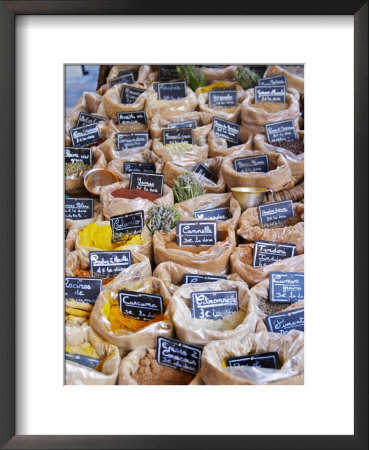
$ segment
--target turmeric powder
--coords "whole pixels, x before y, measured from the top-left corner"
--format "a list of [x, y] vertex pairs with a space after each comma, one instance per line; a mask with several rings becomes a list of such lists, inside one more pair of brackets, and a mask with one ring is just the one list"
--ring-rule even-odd
[[[81, 278], [87, 277], [91, 277], [90, 270], [86, 269], [77, 269], [73, 272], [73, 276]], [[102, 284], [105, 285], [109, 283], [109, 282], [113, 280], [113, 278], [106, 278], [102, 279]]]
[[230, 82], [222, 81], [217, 81], [215, 82], [210, 84], [206, 86], [198, 88], [198, 91], [201, 93], [206, 93], [210, 91], [215, 88], [225, 88], [234, 86], [234, 83]]
[[80, 240], [79, 243], [82, 246], [91, 247], [109, 251], [114, 250], [121, 250], [125, 246], [133, 244], [137, 244], [141, 245], [143, 243], [141, 235], [124, 235], [122, 241], [112, 243], [112, 230], [110, 225], [100, 225], [97, 223], [91, 223], [78, 232]]

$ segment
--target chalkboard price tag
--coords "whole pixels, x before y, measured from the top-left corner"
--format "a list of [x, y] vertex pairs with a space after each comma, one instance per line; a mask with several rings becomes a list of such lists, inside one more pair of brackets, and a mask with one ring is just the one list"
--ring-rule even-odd
[[231, 218], [230, 213], [230, 208], [228, 207], [217, 207], [219, 208], [215, 208], [203, 210], [198, 210], [194, 211], [194, 217], [197, 219], [205, 219], [212, 220], [223, 221], [227, 220]]
[[157, 171], [154, 163], [131, 162], [124, 162], [123, 167], [123, 173], [130, 173], [134, 172], [145, 173], [154, 173]]
[[199, 174], [203, 176], [208, 179], [212, 180], [212, 179], [214, 176], [213, 172], [207, 167], [202, 163], [198, 163], [194, 170], [194, 172]]
[[276, 369], [279, 367], [279, 357], [277, 352], [265, 352], [267, 353], [251, 354], [243, 356], [227, 358], [226, 362], [226, 366], [231, 367], [247, 366], [267, 368]]
[[291, 330], [295, 330], [304, 331], [304, 308], [298, 308], [300, 309], [295, 309], [281, 313], [270, 315], [265, 317], [265, 321], [268, 332], [274, 332], [282, 334], [288, 334]]
[[286, 74], [282, 74], [277, 76], [261, 78], [258, 81], [258, 85], [261, 86], [277, 86], [282, 85], [287, 86]]
[[194, 284], [208, 282], [215, 282], [222, 279], [226, 280], [227, 278], [224, 276], [207, 275], [193, 274], [185, 274], [183, 283], [186, 284]]
[[163, 313], [163, 297], [160, 295], [149, 294], [133, 291], [119, 290], [119, 297], [120, 309], [123, 314], [130, 316], [137, 320], [146, 321], [152, 320], [154, 317]]
[[131, 73], [126, 73], [128, 74], [123, 74], [109, 81], [109, 87], [112, 87], [118, 84], [127, 83], [125, 84], [130, 84], [134, 83], [134, 75]]
[[193, 144], [193, 138], [192, 129], [190, 128], [174, 128], [170, 129], [163, 129], [162, 132], [163, 145], [169, 144], [182, 143], [186, 143]]
[[101, 290], [102, 284], [102, 280], [100, 279], [87, 278], [69, 277], [65, 277], [65, 300], [73, 299], [77, 302], [81, 302], [88, 303], [93, 305], [95, 302]]
[[86, 125], [97, 123], [101, 121], [106, 121], [107, 119], [103, 117], [86, 113], [82, 112], [80, 112], [77, 122], [76, 127], [80, 127]]
[[238, 312], [239, 307], [238, 304], [238, 294], [237, 290], [226, 290], [220, 291], [199, 291], [191, 292], [191, 314], [193, 318], [215, 320], [219, 320], [228, 315]]
[[215, 221], [208, 221], [204, 222], [200, 221], [179, 221], [176, 226], [177, 240], [177, 246], [209, 246], [217, 244], [217, 225]]
[[159, 65], [159, 78], [160, 82], [164, 82], [174, 80], [179, 78], [179, 77], [176, 66], [174, 65]]
[[260, 267], [268, 265], [280, 260], [281, 260], [295, 256], [296, 250], [296, 245], [292, 244], [265, 241], [257, 240], [255, 242], [253, 254], [253, 267]]
[[239, 134], [240, 126], [234, 122], [228, 121], [214, 116], [213, 121], [213, 130], [214, 134], [234, 144], [239, 144]]
[[264, 227], [272, 227], [277, 226], [287, 221], [287, 220], [295, 215], [293, 201], [291, 200], [285, 200], [287, 201], [275, 202], [271, 202], [258, 206], [258, 210], [259, 220], [260, 224]]
[[287, 120], [265, 124], [265, 128], [268, 142], [272, 144], [276, 142], [297, 140], [298, 136], [295, 129], [295, 125], [292, 119]]
[[74, 362], [92, 369], [95, 369], [98, 364], [99, 364], [100, 360], [99, 358], [95, 358], [79, 354], [76, 354], [65, 352], [65, 359], [68, 361]]
[[123, 251], [94, 251], [90, 252], [89, 256], [90, 266], [90, 272], [92, 277], [101, 278], [112, 278], [127, 268], [131, 265], [131, 253], [128, 249]]
[[65, 219], [78, 220], [89, 219], [93, 218], [94, 214], [94, 208], [93, 199], [77, 198], [65, 198]]
[[145, 92], [145, 90], [143, 89], [127, 86], [123, 86], [121, 93], [121, 103], [124, 104], [133, 104], [139, 96]]
[[164, 175], [162, 174], [149, 174], [134, 172], [132, 172], [130, 176], [130, 189], [140, 189], [160, 195], [163, 195]]
[[115, 216], [110, 218], [110, 223], [112, 230], [112, 242], [119, 242], [123, 240], [124, 235], [134, 235], [141, 234], [144, 226], [144, 214], [143, 210], [139, 210], [141, 211], [137, 211]]
[[149, 136], [148, 132], [132, 132], [128, 133], [116, 133], [116, 139], [117, 151], [127, 150], [127, 149], [139, 147], [143, 147], [147, 144], [149, 140]]
[[147, 124], [147, 119], [145, 111], [129, 111], [125, 112], [119, 112], [116, 114], [118, 123], [121, 124], [132, 123], [136, 123]]
[[210, 108], [217, 107], [227, 108], [229, 107], [236, 106], [238, 102], [237, 95], [237, 90], [211, 90], [208, 95], [208, 102]]
[[269, 300], [272, 302], [285, 302], [294, 303], [304, 299], [304, 273], [290, 272], [270, 272], [269, 277]]
[[166, 366], [194, 375], [197, 373], [201, 366], [201, 362], [202, 348], [194, 345], [190, 345], [180, 341], [159, 336], [157, 339], [157, 349], [156, 360], [158, 364]]
[[234, 168], [236, 172], [247, 172], [245, 173], [254, 172], [262, 172], [267, 173], [269, 170], [269, 161], [267, 155], [261, 155], [259, 156], [253, 156], [241, 158], [235, 158], [233, 161]]
[[132, 74], [135, 81], [138, 79], [138, 70], [120, 70], [118, 73], [118, 77], [120, 77], [124, 75], [127, 75]]
[[82, 148], [66, 147], [65, 150], [65, 163], [81, 162], [87, 165], [91, 165], [92, 163], [92, 153], [90, 148]]
[[158, 99], [161, 100], [174, 100], [181, 99], [186, 97], [186, 83], [184, 82], [177, 82], [173, 83], [159, 83], [158, 86]]
[[168, 123], [167, 128], [171, 129], [172, 128], [189, 128], [193, 129], [197, 128], [197, 120], [190, 120], [188, 121], [178, 122], [169, 124]]
[[264, 102], [273, 103], [286, 103], [286, 90], [285, 85], [281, 86], [255, 86], [255, 103], [266, 103]]
[[80, 127], [72, 128], [70, 131], [70, 135], [73, 147], [79, 147], [88, 146], [98, 142], [100, 138], [100, 133], [99, 128], [97, 123], [93, 123], [95, 124], [85, 125]]

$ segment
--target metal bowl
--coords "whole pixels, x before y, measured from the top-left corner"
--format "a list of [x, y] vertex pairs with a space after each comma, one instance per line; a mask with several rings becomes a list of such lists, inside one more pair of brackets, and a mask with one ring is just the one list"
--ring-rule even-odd
[[84, 186], [91, 194], [96, 196], [100, 195], [101, 189], [104, 186], [108, 185], [113, 184], [119, 181], [118, 176], [110, 170], [102, 168], [97, 168], [88, 171], [83, 174], [84, 178]]
[[235, 187], [231, 189], [232, 193], [234, 197], [240, 205], [242, 213], [246, 209], [250, 207], [255, 207], [262, 203], [265, 194], [270, 190], [266, 188], [250, 187]]

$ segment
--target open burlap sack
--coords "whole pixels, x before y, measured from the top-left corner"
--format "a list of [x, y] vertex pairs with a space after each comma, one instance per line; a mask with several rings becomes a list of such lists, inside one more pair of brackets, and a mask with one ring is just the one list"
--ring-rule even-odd
[[[222, 176], [221, 167], [223, 159], [222, 157], [216, 157], [212, 158], [209, 158], [201, 162], [213, 172], [214, 176], [212, 180], [210, 180], [205, 177], [199, 175], [198, 178], [201, 182], [207, 193], [223, 193], [226, 189], [226, 185]], [[179, 166], [168, 161], [164, 166], [163, 173], [165, 177], [165, 182], [168, 186], [173, 187], [174, 185], [174, 180], [182, 174], [184, 170], [193, 170], [196, 166], [188, 167], [188, 168]]]
[[[220, 341], [214, 341], [205, 346], [202, 355], [201, 377], [205, 384], [218, 385], [252, 385], [256, 384], [297, 385], [304, 383], [304, 333], [294, 330], [286, 335], [265, 332], [249, 334], [239, 338]], [[223, 363], [227, 358], [265, 352], [277, 352], [281, 363], [281, 369], [270, 369], [259, 367], [246, 366], [230, 367], [224, 367]]]
[[97, 112], [102, 101], [102, 96], [96, 93], [92, 92], [84, 92], [80, 98], [77, 101], [74, 106], [66, 116], [65, 127], [65, 131], [69, 136], [69, 130], [75, 127], [80, 113], [96, 114], [99, 115]]
[[117, 151], [116, 139], [116, 133], [96, 147], [104, 154], [105, 158], [108, 163], [115, 159], [120, 159], [132, 156], [140, 152], [146, 151], [151, 149], [152, 141], [153, 140], [149, 139], [145, 146], [139, 147], [135, 147], [119, 151]]
[[186, 89], [186, 97], [181, 99], [171, 100], [159, 100], [157, 92], [151, 89], [147, 92], [147, 96], [145, 109], [148, 120], [152, 120], [155, 115], [158, 114], [168, 117], [172, 115], [177, 115], [184, 113], [193, 111], [197, 108], [198, 104], [197, 98], [192, 89], [187, 86]]
[[265, 173], [263, 172], [237, 172], [234, 168], [234, 161], [236, 158], [240, 158], [264, 155], [267, 153], [261, 151], [239, 150], [224, 158], [221, 168], [221, 172], [228, 188], [235, 187], [261, 187], [277, 191], [291, 187], [295, 183], [292, 183], [292, 177], [290, 168], [285, 158], [281, 154], [275, 153], [269, 153], [267, 154], [269, 162], [269, 171]]
[[[173, 327], [171, 322], [169, 306], [171, 297], [163, 282], [156, 278], [151, 277], [145, 278], [137, 277], [123, 280], [116, 280], [110, 284], [109, 289], [105, 289], [99, 294], [90, 317], [90, 324], [93, 328], [102, 338], [124, 350], [132, 350], [138, 348], [157, 347], [157, 336], [172, 337], [173, 331]], [[123, 290], [143, 292], [160, 295], [163, 297], [163, 304], [165, 308], [164, 315], [164, 319], [159, 321], [150, 323], [146, 326], [135, 332], [122, 329], [112, 331], [111, 324], [108, 319], [110, 310], [113, 306], [119, 304], [119, 290]]]
[[225, 193], [221, 194], [207, 194], [182, 202], [176, 204], [177, 209], [181, 212], [181, 220], [194, 220], [194, 212], [198, 210], [203, 210], [229, 206], [231, 218], [227, 220], [219, 220], [217, 221], [219, 229], [224, 229], [230, 226], [236, 229], [241, 215], [241, 211], [239, 203], [236, 201], [231, 193]]
[[102, 188], [100, 196], [100, 200], [103, 208], [103, 213], [106, 219], [109, 219], [113, 216], [119, 215], [134, 211], [143, 210], [146, 218], [149, 210], [155, 205], [160, 205], [172, 206], [174, 203], [173, 193], [171, 188], [164, 184], [163, 191], [163, 196], [153, 201], [139, 197], [133, 199], [114, 197], [111, 193], [122, 188], [129, 188], [129, 181], [122, 181]]
[[304, 253], [304, 204], [300, 203], [295, 203], [294, 206], [295, 212], [295, 216], [289, 219], [288, 220], [285, 225], [278, 228], [263, 228], [259, 222], [258, 207], [248, 208], [243, 212], [239, 221], [239, 228], [236, 233], [248, 241], [252, 241], [261, 240], [275, 242], [283, 242], [297, 245], [296, 246], [296, 254], [299, 255]]
[[264, 75], [264, 77], [270, 77], [278, 75], [286, 75], [287, 83], [288, 88], [295, 88], [300, 94], [304, 94], [304, 78], [301, 77], [288, 71], [281, 67], [276, 65], [271, 65], [270, 67], [269, 65]]
[[241, 115], [242, 105], [245, 98], [245, 91], [241, 87], [237, 85], [236, 88], [238, 95], [238, 104], [235, 106], [227, 108], [222, 108], [210, 107], [208, 103], [208, 93], [200, 93], [198, 96], [199, 110], [207, 113], [213, 116], [237, 123], [239, 123]]
[[108, 169], [114, 173], [118, 177], [119, 181], [130, 181], [130, 173], [123, 173], [124, 163], [127, 162], [155, 163], [155, 173], [162, 173], [163, 171], [164, 164], [152, 151], [148, 150], [144, 150], [133, 153], [124, 157], [114, 159], [110, 161], [108, 165]]
[[258, 267], [252, 267], [252, 260], [254, 244], [242, 244], [235, 248], [230, 258], [231, 270], [232, 273], [237, 273], [251, 287], [268, 277], [270, 272], [302, 272], [304, 269], [304, 256], [303, 254], [275, 262], [266, 266]]
[[237, 67], [236, 65], [230, 65], [223, 68], [216, 68], [204, 67], [203, 70], [205, 77], [206, 81], [213, 82], [213, 81], [222, 80], [234, 80]]
[[229, 273], [229, 258], [236, 245], [235, 234], [233, 227], [229, 227], [225, 230], [218, 230], [218, 241], [215, 245], [208, 247], [178, 246], [176, 242], [176, 231], [174, 228], [169, 234], [156, 232], [153, 237], [154, 253], [154, 258], [157, 265], [166, 261], [172, 261], [183, 265], [217, 274]]
[[119, 364], [121, 360], [118, 347], [100, 338], [86, 322], [79, 326], [67, 323], [65, 336], [66, 342], [66, 350], [72, 350], [74, 346], [78, 346], [84, 343], [90, 343], [101, 359], [101, 361], [98, 366], [99, 370], [96, 370], [69, 360], [65, 360], [65, 385], [115, 385], [117, 380]]
[[267, 192], [264, 197], [263, 202], [264, 203], [275, 201], [292, 200], [295, 202], [304, 202], [304, 182], [302, 182], [288, 189], [284, 189], [278, 192]]
[[105, 219], [102, 213], [102, 206], [99, 200], [98, 199], [94, 199], [94, 214], [93, 218], [80, 220], [65, 219], [65, 229], [69, 231], [72, 228], [77, 228], [78, 230], [91, 223], [95, 222], [99, 222]]
[[299, 105], [299, 95], [298, 91], [292, 88], [287, 90], [286, 97], [286, 109], [279, 110], [275, 112], [269, 112], [267, 108], [271, 105], [275, 105], [274, 108], [279, 108], [283, 105], [274, 103], [262, 103], [254, 104], [254, 88], [252, 88], [247, 90], [242, 106], [241, 121], [241, 133], [248, 133], [253, 135], [260, 134], [265, 134], [265, 124], [291, 119], [294, 121], [296, 129], [299, 129], [300, 108]]
[[140, 88], [140, 89], [144, 88], [139, 84], [135, 83], [130, 85], [124, 83], [122, 84], [116, 85], [108, 89], [102, 97], [102, 101], [107, 117], [111, 118], [115, 120], [117, 112], [130, 111], [140, 111], [145, 110], [146, 100], [148, 94], [151, 90], [147, 90], [137, 97], [134, 103], [126, 104], [121, 104], [121, 93], [124, 86]]
[[218, 136], [213, 133], [213, 131], [210, 131], [208, 138], [209, 152], [209, 156], [213, 157], [217, 156], [221, 156], [223, 157], [231, 154], [237, 151], [250, 150], [253, 148], [253, 136], [246, 134], [241, 138], [242, 143], [241, 144], [228, 147], [225, 139]]
[[[192, 268], [170, 261], [166, 261], [158, 265], [152, 275], [162, 280], [167, 288], [171, 295], [179, 288], [183, 285], [184, 279], [184, 274], [211, 275], [218, 275], [211, 272]], [[229, 280], [238, 281], [243, 281], [238, 274], [231, 274], [227, 275], [223, 275]]]
[[208, 156], [209, 147], [205, 139], [197, 140], [199, 141], [194, 140], [194, 148], [188, 151], [175, 153], [168, 150], [160, 139], [153, 138], [152, 149], [153, 153], [164, 162], [171, 162], [176, 165], [184, 167], [188, 167], [196, 164], [205, 160]]
[[111, 81], [111, 80], [116, 78], [119, 76], [119, 72], [122, 71], [127, 72], [127, 73], [131, 71], [139, 71], [139, 70], [141, 66], [139, 65], [113, 65], [111, 68], [107, 77], [107, 81]]

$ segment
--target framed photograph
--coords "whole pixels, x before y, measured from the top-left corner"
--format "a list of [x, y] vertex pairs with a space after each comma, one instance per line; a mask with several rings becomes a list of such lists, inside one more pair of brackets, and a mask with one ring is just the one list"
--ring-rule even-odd
[[[208, 2], [179, 4], [112, 1], [45, 1], [0, 1], [0, 79], [2, 155], [1, 176], [5, 206], [1, 220], [2, 268], [1, 367], [0, 445], [4, 448], [328, 448], [368, 448], [367, 431], [367, 300], [363, 293], [367, 293], [368, 115], [368, 3], [363, 0], [335, 2], [282, 1], [236, 2], [222, 6]], [[62, 299], [65, 285], [65, 210], [63, 198], [71, 221], [79, 214], [88, 221], [97, 197], [76, 193], [74, 185], [65, 183], [65, 167], [94, 175], [95, 156], [86, 149], [99, 147], [105, 120], [113, 123], [112, 151], [130, 151], [137, 145], [151, 145], [144, 122], [151, 119], [152, 110], [146, 107], [123, 110], [114, 118], [101, 109], [78, 111], [65, 128], [65, 116], [72, 110], [66, 99], [66, 68], [99, 66], [97, 92], [117, 92], [117, 102], [135, 103], [146, 90], [161, 102], [186, 95], [184, 78], [174, 79], [170, 70], [160, 72], [158, 68], [172, 65], [198, 67], [219, 65], [285, 67], [293, 65], [304, 68], [304, 122], [299, 130], [286, 123], [283, 132], [291, 143], [306, 127], [305, 190], [305, 279], [306, 311], [304, 381], [291, 385], [268, 386], [265, 382], [241, 387], [240, 383], [216, 382], [215, 369], [204, 384], [195, 386], [136, 386], [132, 383], [81, 383], [83, 375], [65, 377], [65, 364], [75, 365], [80, 354], [71, 350], [65, 363], [64, 315], [82, 318], [109, 276], [106, 248], [94, 248], [86, 263], [93, 276], [88, 283], [93, 295], [79, 308], [79, 298]], [[166, 296], [157, 290], [139, 299], [128, 284], [119, 293], [117, 308], [125, 315], [140, 314], [146, 321], [165, 312]], [[111, 249], [125, 266], [137, 257], [119, 247], [125, 230], [132, 239], [143, 224], [144, 208], [105, 215], [114, 233]], [[166, 195], [165, 175], [160, 177], [153, 160], [128, 159], [118, 175], [135, 182], [126, 189], [141, 189], [153, 184], [151, 195]], [[258, 102], [282, 106], [288, 97], [288, 71], [278, 73], [264, 72], [258, 90]], [[186, 371], [189, 379], [198, 371], [202, 344], [167, 334], [158, 337], [158, 363], [172, 371], [173, 362], [161, 357], [169, 345], [183, 353], [190, 350], [196, 370]], [[198, 118], [190, 116], [180, 127], [168, 126], [163, 147], [192, 146], [197, 134]], [[224, 303], [220, 308], [211, 308], [210, 314], [238, 313], [239, 293], [224, 288], [228, 281], [215, 280], [221, 287], [210, 300]], [[202, 232], [202, 239], [218, 239], [216, 230], [200, 224], [216, 223], [201, 210], [187, 237], [181, 227], [180, 244]], [[229, 116], [221, 116], [217, 123], [228, 153], [246, 138], [233, 138], [242, 128], [242, 119], [237, 130]], [[211, 108], [236, 108], [237, 93], [224, 84], [211, 95]], [[196, 321], [204, 314], [204, 291], [199, 283], [188, 299]], [[255, 258], [262, 266], [268, 248], [284, 251], [279, 244], [256, 238], [260, 249]], [[193, 171], [209, 180], [217, 174], [200, 159], [193, 164]], [[238, 374], [239, 364], [249, 364], [247, 356], [234, 353], [228, 359], [228, 368]], [[156, 85], [141, 83], [141, 66], [154, 67]], [[267, 129], [268, 140], [278, 139], [278, 120]], [[279, 365], [277, 355], [264, 352], [258, 360], [269, 359], [265, 364]], [[67, 289], [75, 289], [74, 281], [85, 276], [70, 270]], [[267, 215], [274, 212], [266, 208], [258, 212], [268, 232]], [[237, 167], [254, 164], [240, 156]], [[76, 170], [72, 152], [79, 154], [79, 166]], [[274, 331], [275, 320], [265, 322], [269, 331]], [[121, 66], [133, 67], [132, 71], [110, 69]], [[100, 363], [93, 353], [87, 364]], [[286, 213], [299, 213], [288, 203]], [[137, 302], [145, 301], [146, 309], [137, 309]], [[275, 281], [275, 300], [281, 286]], [[127, 356], [117, 351], [117, 361]], [[70, 149], [66, 159], [64, 146]]]

